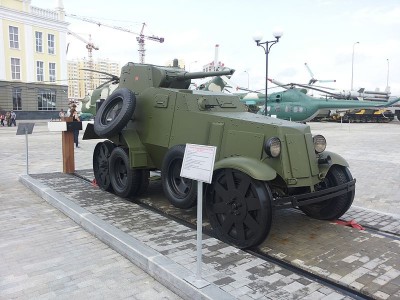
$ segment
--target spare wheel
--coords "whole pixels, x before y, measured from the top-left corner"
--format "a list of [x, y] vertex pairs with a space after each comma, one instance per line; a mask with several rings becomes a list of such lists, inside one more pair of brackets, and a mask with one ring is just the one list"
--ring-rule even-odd
[[94, 126], [95, 133], [100, 137], [109, 138], [120, 132], [127, 124], [132, 117], [135, 109], [136, 103], [136, 98], [133, 92], [126, 88], [119, 88], [112, 93], [105, 101], [101, 106], [97, 112], [95, 119]]

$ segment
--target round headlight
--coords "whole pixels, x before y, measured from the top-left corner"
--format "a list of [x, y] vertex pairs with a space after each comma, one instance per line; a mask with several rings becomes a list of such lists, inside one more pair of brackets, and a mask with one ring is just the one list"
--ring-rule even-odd
[[323, 152], [326, 148], [326, 139], [321, 135], [315, 135], [313, 138], [314, 148], [316, 153], [319, 153]]
[[264, 145], [264, 150], [269, 157], [278, 157], [281, 151], [281, 141], [276, 137], [272, 137], [267, 140]]

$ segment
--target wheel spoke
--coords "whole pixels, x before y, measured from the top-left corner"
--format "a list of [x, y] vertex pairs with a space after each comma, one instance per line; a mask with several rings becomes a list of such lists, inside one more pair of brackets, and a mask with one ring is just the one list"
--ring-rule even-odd
[[110, 154], [107, 147], [103, 144], [100, 148], [100, 153], [99, 157], [102, 159], [103, 159], [107, 160]]
[[237, 221], [236, 223], [235, 221], [235, 226], [237, 233], [237, 238], [241, 240], [245, 240], [245, 234], [244, 225], [241, 221]]
[[226, 179], [227, 187], [228, 191], [232, 191], [236, 190], [235, 182], [234, 181], [233, 172], [231, 170], [227, 169], [228, 170], [225, 170]]
[[212, 205], [212, 212], [216, 214], [222, 214], [227, 212], [229, 208], [227, 204], [223, 202], [218, 202], [220, 203], [216, 203]]
[[222, 231], [228, 235], [234, 223], [234, 219], [232, 215], [226, 215], [226, 217], [222, 224]]
[[260, 202], [258, 198], [250, 197], [252, 198], [246, 198], [247, 210], [250, 211], [259, 210], [261, 207]]
[[126, 185], [127, 172], [126, 167], [123, 162], [122, 159], [118, 164], [117, 173], [118, 171], [118, 177], [121, 185]]
[[189, 188], [188, 184], [180, 177], [179, 178], [175, 178], [176, 185], [178, 190], [183, 193], [186, 193]]
[[100, 172], [100, 179], [102, 184], [105, 185], [107, 182], [108, 173], [106, 172]]
[[237, 196], [236, 194], [236, 190], [232, 173], [229, 174], [231, 174], [231, 178], [230, 183], [231, 181], [231, 186], [233, 186], [233, 189], [229, 189], [229, 183], [225, 181], [226, 187], [220, 182], [217, 181], [214, 183], [215, 191], [218, 197], [220, 197], [225, 202], [227, 202], [231, 200]]
[[257, 232], [260, 228], [259, 229], [259, 225], [250, 214], [247, 214], [245, 219], [244, 222], [253, 232]]
[[244, 178], [242, 178], [238, 186], [237, 191], [237, 192], [241, 198], [243, 198], [245, 197], [250, 185], [250, 181], [248, 177]]
[[229, 191], [224, 188], [221, 184], [222, 183], [216, 182], [214, 184], [214, 188], [216, 195], [222, 198], [223, 200], [225, 196], [229, 194]]
[[180, 173], [181, 165], [177, 163], [176, 163], [174, 164], [173, 164], [171, 172], [171, 177], [175, 180], [179, 178], [181, 178], [180, 175]]

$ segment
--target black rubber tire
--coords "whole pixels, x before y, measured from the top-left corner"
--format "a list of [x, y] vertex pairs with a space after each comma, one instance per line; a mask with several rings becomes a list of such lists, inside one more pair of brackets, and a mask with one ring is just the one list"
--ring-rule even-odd
[[[325, 201], [318, 203], [302, 206], [299, 207], [304, 213], [310, 217], [317, 219], [324, 220], [334, 220], [339, 218], [349, 209], [353, 202], [355, 194], [354, 190], [347, 193]], [[350, 172], [347, 167], [337, 166], [339, 165], [335, 165], [330, 168], [323, 182], [319, 184], [316, 188], [316, 190], [321, 190], [327, 188], [336, 186], [353, 180], [352, 176]]]
[[147, 186], [143, 189], [142, 185], [144, 181], [144, 175], [146, 170], [138, 169], [132, 169], [130, 166], [129, 157], [127, 153], [124, 149], [120, 147], [116, 147], [112, 152], [109, 160], [110, 178], [111, 184], [115, 194], [119, 196], [124, 198], [128, 198], [132, 196], [136, 196], [141, 189], [146, 190]]
[[212, 184], [207, 186], [205, 207], [211, 226], [218, 237], [222, 240], [243, 249], [258, 245], [265, 240], [269, 233], [272, 221], [272, 195], [268, 186], [263, 182], [254, 179], [246, 174], [234, 169], [223, 169], [214, 173]]
[[181, 177], [180, 175], [185, 149], [185, 145], [176, 145], [170, 148], [164, 158], [161, 172], [162, 184], [164, 192], [168, 200], [176, 207], [184, 209], [188, 209], [195, 206], [197, 202], [197, 184], [193, 180]]
[[150, 171], [145, 169], [140, 169], [142, 170], [136, 170], [140, 172], [140, 181], [137, 185], [138, 187], [137, 191], [135, 191], [133, 195], [136, 196], [138, 196], [143, 194], [146, 192], [149, 185]]
[[93, 154], [93, 170], [97, 185], [103, 190], [111, 192], [113, 190], [111, 185], [109, 169], [109, 158], [113, 149], [116, 147], [111, 141], [106, 140], [106, 141], [98, 143], [95, 148]]
[[132, 119], [136, 104], [136, 98], [133, 92], [126, 88], [119, 88], [109, 95], [103, 104], [102, 104], [97, 112], [94, 123], [94, 129], [96, 134], [101, 137], [106, 138], [110, 138], [118, 133], [126, 126], [130, 119]]

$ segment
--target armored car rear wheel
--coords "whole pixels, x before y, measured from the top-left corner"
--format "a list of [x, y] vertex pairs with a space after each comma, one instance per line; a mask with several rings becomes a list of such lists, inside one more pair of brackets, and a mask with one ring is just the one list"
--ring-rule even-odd
[[141, 169], [142, 170], [137, 170], [135, 171], [140, 173], [139, 175], [134, 177], [134, 181], [137, 180], [138, 182], [133, 182], [134, 185], [135, 183], [138, 187], [136, 191], [134, 193], [135, 196], [137, 196], [141, 195], [146, 192], [149, 185], [150, 172], [149, 170]]
[[[350, 207], [354, 199], [355, 193], [354, 189], [347, 193], [322, 202], [312, 204], [303, 206], [300, 206], [300, 209], [307, 215], [313, 218], [323, 220], [333, 220], [341, 217]], [[320, 184], [316, 186], [316, 190], [320, 190], [339, 185], [353, 180], [352, 176], [348, 168], [336, 165], [335, 165], [330, 168], [324, 180]]]
[[135, 109], [136, 103], [136, 98], [133, 92], [126, 88], [121, 88], [114, 91], [104, 102], [100, 107], [95, 118], [94, 127], [95, 133], [101, 137], [109, 138], [118, 133], [126, 126], [128, 122], [132, 117]]
[[99, 142], [96, 146], [94, 150], [93, 157], [93, 170], [97, 185], [102, 189], [106, 191], [112, 191], [111, 180], [110, 182], [109, 163], [109, 158], [113, 149], [116, 147], [112, 142], [108, 141], [103, 142]]
[[120, 196], [125, 198], [138, 195], [142, 193], [147, 189], [149, 177], [149, 171], [140, 169], [131, 169], [129, 161], [129, 157], [125, 150], [120, 147], [116, 147], [112, 152], [110, 158], [110, 179], [112, 187], [116, 195]]
[[246, 248], [260, 244], [267, 236], [271, 228], [272, 214], [272, 195], [269, 187], [262, 182], [254, 179], [246, 174], [234, 169], [223, 169], [214, 174], [212, 184], [208, 186], [206, 193], [206, 200], [205, 207], [212, 227], [218, 237], [222, 240], [235, 245], [241, 248]]
[[163, 189], [166, 196], [170, 203], [179, 208], [187, 209], [192, 207], [196, 205], [197, 201], [197, 190], [195, 182], [193, 180], [181, 177], [180, 174], [181, 169], [185, 150], [185, 145], [176, 145], [169, 149], [164, 158], [161, 172]]

